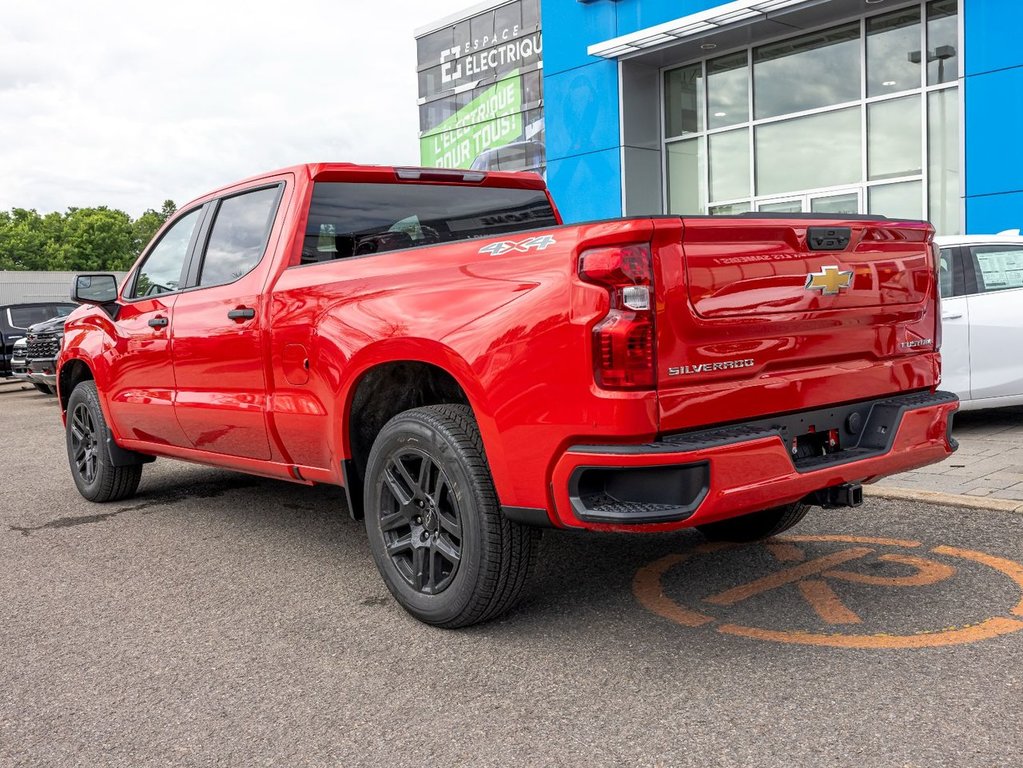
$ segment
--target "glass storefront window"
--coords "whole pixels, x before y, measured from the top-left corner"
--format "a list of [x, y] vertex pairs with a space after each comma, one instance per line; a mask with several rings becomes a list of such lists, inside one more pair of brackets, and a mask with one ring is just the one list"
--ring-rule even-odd
[[958, 0], [935, 0], [927, 4], [927, 84], [932, 85], [955, 81], [958, 77], [959, 60], [958, 55], [958, 25], [957, 12]]
[[743, 51], [735, 54], [707, 61], [708, 122], [711, 129], [747, 122], [749, 118], [749, 106], [748, 93], [749, 81], [747, 52]]
[[704, 126], [702, 76], [702, 65], [697, 64], [667, 72], [665, 76], [665, 136], [672, 137], [703, 131]]
[[831, 214], [855, 214], [859, 212], [859, 194], [855, 192], [834, 195], [820, 196], [811, 199], [810, 211], [814, 213]]
[[875, 102], [868, 105], [868, 179], [873, 180], [922, 174], [921, 99], [919, 95], [902, 98]]
[[767, 45], [754, 49], [754, 88], [755, 118], [761, 119], [858, 100], [860, 96], [860, 23], [852, 23], [801, 37]]
[[712, 206], [708, 209], [711, 215], [734, 215], [751, 211], [749, 202], [734, 203]]
[[763, 202], [757, 205], [758, 212], [773, 213], [801, 213], [803, 206], [802, 198], [801, 199], [790, 200], [774, 202]]
[[961, 198], [958, 19], [959, 0], [900, 0], [901, 7], [893, 11], [865, 4], [863, 17], [825, 29], [716, 56], [664, 71], [664, 151], [666, 155], [666, 195], [670, 212], [728, 214], [750, 210], [785, 213], [814, 212], [838, 215], [868, 211], [899, 218], [930, 218], [940, 235], [961, 232]]
[[709, 144], [710, 200], [726, 200], [747, 197], [750, 193], [749, 132], [747, 128], [713, 134], [708, 139]]
[[882, 215], [898, 219], [924, 219], [922, 208], [922, 181], [911, 181], [892, 184], [874, 186], [869, 189], [868, 212], [874, 214]]
[[845, 109], [757, 126], [755, 136], [756, 178], [756, 195], [768, 195], [798, 190], [843, 185], [858, 182], [861, 178], [861, 140], [860, 107]]
[[959, 140], [958, 89], [936, 90], [928, 94], [928, 182], [929, 218], [935, 226], [939, 234], [957, 234], [961, 233], [959, 187]]
[[706, 203], [706, 192], [704, 187], [705, 171], [705, 159], [703, 155], [703, 139], [690, 139], [672, 143], [667, 146], [668, 212], [672, 214], [702, 214]]
[[919, 53], [921, 42], [920, 9], [915, 7], [868, 19], [866, 23], [867, 75], [867, 96], [875, 96], [922, 87], [921, 67], [912, 60], [911, 54], [915, 51]]

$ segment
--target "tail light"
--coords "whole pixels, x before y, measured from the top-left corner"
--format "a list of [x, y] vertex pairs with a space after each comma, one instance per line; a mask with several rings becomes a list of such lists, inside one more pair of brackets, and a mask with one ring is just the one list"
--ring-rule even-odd
[[607, 288], [610, 300], [609, 311], [594, 327], [592, 333], [595, 378], [598, 385], [607, 389], [645, 389], [654, 387], [654, 339], [653, 292], [650, 247], [646, 244], [596, 248], [583, 252], [579, 261], [579, 275], [582, 280]]

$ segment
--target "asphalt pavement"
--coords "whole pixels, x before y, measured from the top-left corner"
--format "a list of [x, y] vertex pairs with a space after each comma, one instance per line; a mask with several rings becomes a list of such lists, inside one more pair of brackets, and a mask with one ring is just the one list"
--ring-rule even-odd
[[163, 459], [146, 468], [138, 497], [105, 506], [81, 500], [69, 476], [56, 401], [34, 391], [4, 385], [0, 400], [0, 766], [507, 766], [1019, 766], [1023, 739], [1023, 514], [870, 497], [859, 510], [815, 510], [784, 539], [743, 547], [711, 547], [694, 531], [652, 537], [547, 533], [531, 594], [519, 608], [498, 621], [461, 631], [436, 630], [417, 623], [394, 604], [375, 571], [362, 525], [348, 519], [340, 489], [291, 485]]

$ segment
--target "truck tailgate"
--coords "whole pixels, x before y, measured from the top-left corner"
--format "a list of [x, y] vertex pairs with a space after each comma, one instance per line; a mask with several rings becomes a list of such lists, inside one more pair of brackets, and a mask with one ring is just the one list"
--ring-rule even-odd
[[935, 265], [931, 244], [933, 229], [925, 222], [761, 218], [683, 218], [680, 244], [678, 221], [658, 220], [655, 240], [657, 259], [657, 376], [660, 428], [664, 432], [931, 387], [937, 382]]

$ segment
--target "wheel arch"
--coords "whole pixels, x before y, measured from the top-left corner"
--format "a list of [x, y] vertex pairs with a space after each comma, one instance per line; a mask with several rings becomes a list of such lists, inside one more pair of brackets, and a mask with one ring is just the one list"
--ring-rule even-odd
[[365, 468], [372, 444], [384, 425], [398, 413], [422, 406], [446, 404], [462, 404], [470, 407], [480, 429], [491, 470], [503, 460], [498, 442], [492, 438], [494, 433], [493, 416], [481, 385], [468, 364], [450, 349], [435, 342], [417, 345], [414, 349], [404, 345], [388, 349], [374, 348], [359, 356], [365, 363], [357, 366], [341, 410], [340, 440], [345, 458], [341, 464], [352, 518], [361, 519]]

